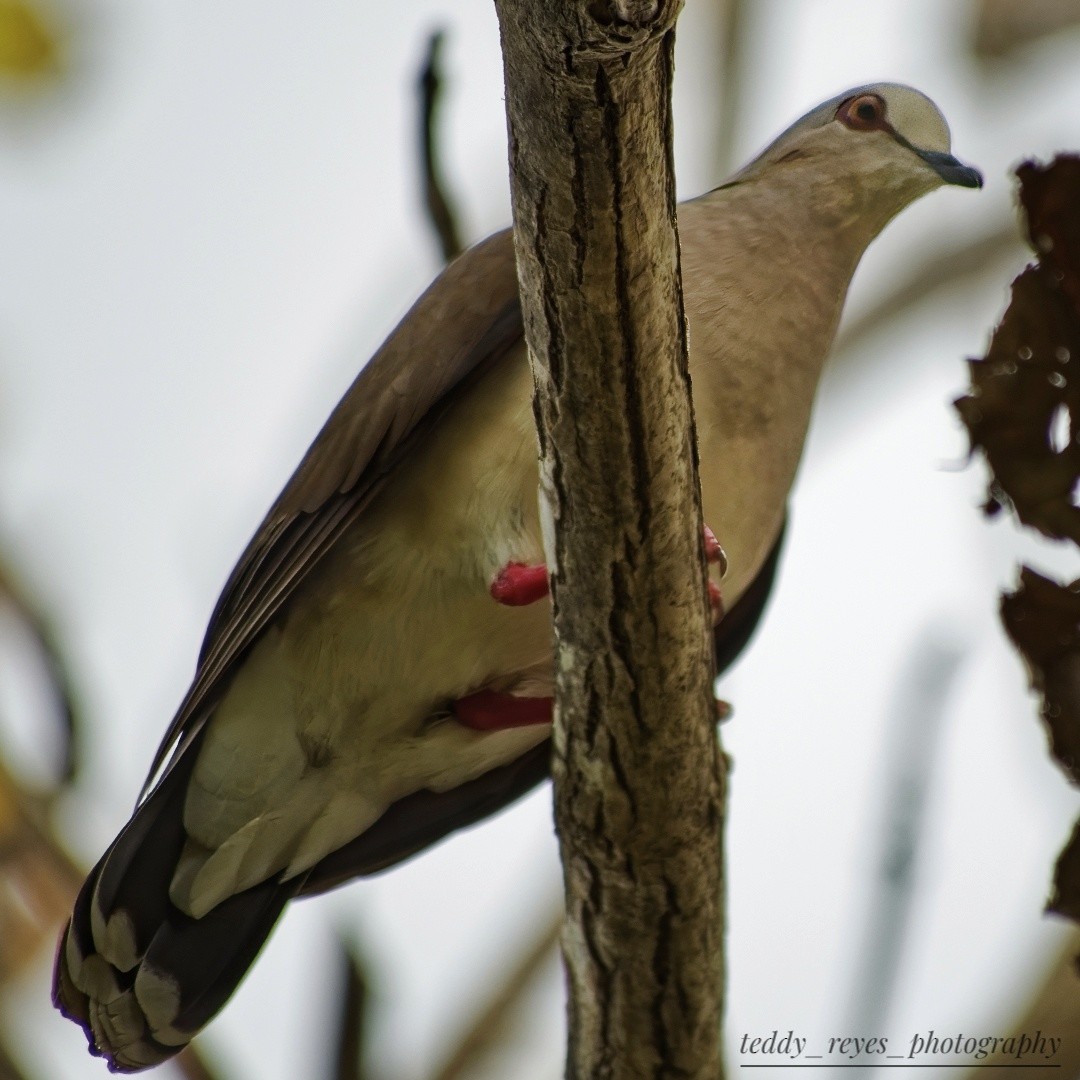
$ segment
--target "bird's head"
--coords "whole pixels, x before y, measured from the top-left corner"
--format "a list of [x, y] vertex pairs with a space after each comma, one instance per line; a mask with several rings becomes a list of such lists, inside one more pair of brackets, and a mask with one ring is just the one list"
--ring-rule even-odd
[[[788, 128], [748, 165], [729, 180], [729, 184], [741, 184], [790, 174], [808, 184], [823, 179], [837, 195], [860, 202], [859, 211], [865, 215], [868, 203], [876, 205], [886, 220], [912, 201], [943, 183], [976, 188], [982, 186], [982, 174], [952, 156], [948, 123], [933, 101], [917, 90], [901, 84], [881, 83], [854, 88], [821, 104]], [[807, 190], [807, 197], [813, 198], [817, 193]]]

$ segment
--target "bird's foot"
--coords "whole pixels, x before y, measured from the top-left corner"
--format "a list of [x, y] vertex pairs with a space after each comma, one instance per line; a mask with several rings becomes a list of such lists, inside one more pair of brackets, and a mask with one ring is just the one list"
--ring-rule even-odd
[[[490, 594], [498, 603], [508, 606], [526, 606], [538, 601], [549, 595], [550, 589], [547, 567], [544, 563], [530, 565], [511, 561], [500, 570], [490, 585]], [[710, 526], [703, 525], [705, 555], [707, 563], [718, 568], [720, 580], [727, 572], [727, 557]], [[724, 614], [722, 595], [718, 584], [711, 580], [708, 584], [709, 597], [713, 615], [714, 624], [718, 623]]]
[[[727, 557], [715, 535], [708, 525], [703, 525], [705, 556], [710, 572], [713, 566], [717, 567], [720, 580], [724, 577], [727, 571]], [[708, 585], [708, 591], [714, 626], [718, 624], [724, 615], [724, 607], [720, 585], [709, 578]]]
[[464, 726], [476, 731], [493, 731], [552, 722], [553, 699], [549, 697], [521, 697], [508, 693], [489, 690], [481, 690], [453, 702], [451, 708], [458, 722]]
[[490, 594], [498, 603], [510, 606], [525, 606], [536, 602], [549, 594], [549, 584], [547, 568], [545, 564], [526, 565], [521, 563], [511, 562], [502, 568], [492, 582], [490, 588]]
[[703, 529], [706, 562], [719, 566], [719, 573], [721, 578], [726, 575], [728, 566], [726, 554], [711, 528], [706, 524]]

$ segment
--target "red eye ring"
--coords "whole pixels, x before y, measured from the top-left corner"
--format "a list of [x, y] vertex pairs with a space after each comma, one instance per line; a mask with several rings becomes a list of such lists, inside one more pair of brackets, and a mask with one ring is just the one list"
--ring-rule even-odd
[[875, 94], [862, 94], [843, 103], [837, 111], [837, 118], [851, 129], [860, 131], [883, 130], [888, 126], [885, 117], [886, 106], [882, 98]]

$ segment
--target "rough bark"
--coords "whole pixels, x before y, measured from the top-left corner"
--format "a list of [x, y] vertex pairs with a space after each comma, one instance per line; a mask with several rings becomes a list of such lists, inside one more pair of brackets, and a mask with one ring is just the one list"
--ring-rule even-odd
[[563, 944], [569, 987], [568, 1078], [717, 1078], [722, 1004], [722, 800], [725, 774], [715, 730], [710, 630], [674, 199], [670, 89], [677, 0], [642, 2], [497, 0], [504, 52], [514, 215], [522, 300], [534, 377], [541, 458], [541, 500], [558, 646], [553, 774], [567, 907]]

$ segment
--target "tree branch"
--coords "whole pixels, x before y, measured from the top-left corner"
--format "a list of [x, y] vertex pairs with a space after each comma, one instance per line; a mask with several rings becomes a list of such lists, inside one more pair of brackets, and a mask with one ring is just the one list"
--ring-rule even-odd
[[480, 1071], [479, 1066], [505, 1038], [514, 1012], [519, 1009], [526, 992], [545, 963], [552, 955], [557, 945], [563, 921], [561, 904], [556, 913], [542, 922], [539, 933], [535, 934], [527, 949], [507, 971], [464, 1034], [457, 1042], [444, 1063], [434, 1075], [434, 1080], [464, 1080]]
[[504, 51], [515, 229], [522, 303], [534, 377], [541, 460], [541, 512], [551, 577], [557, 652], [553, 776], [568, 910], [563, 945], [569, 984], [568, 1077], [718, 1078], [722, 997], [721, 824], [724, 771], [715, 730], [709, 617], [674, 198], [670, 85], [677, 0], [567, 1], [543, 6], [524, 0], [497, 0]]
[[439, 61], [444, 38], [444, 31], [438, 30], [430, 35], [425, 61], [417, 81], [420, 97], [420, 141], [425, 205], [430, 223], [438, 239], [442, 256], [445, 262], [450, 262], [463, 250], [456, 214], [447, 195], [438, 152], [437, 117], [443, 82]]

